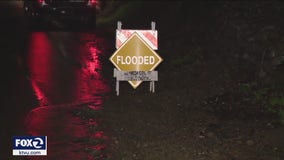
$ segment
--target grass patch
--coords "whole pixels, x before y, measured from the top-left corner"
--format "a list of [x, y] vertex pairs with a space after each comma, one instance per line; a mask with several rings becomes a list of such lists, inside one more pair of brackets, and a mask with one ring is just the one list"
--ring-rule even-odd
[[109, 7], [108, 7], [97, 16], [97, 26], [103, 26], [108, 24], [113, 23], [119, 20], [123, 19], [128, 15], [130, 15], [135, 12], [136, 9], [140, 7], [141, 3], [141, 1], [137, 0], [135, 1], [130, 1], [126, 3], [122, 4], [119, 4], [119, 1], [114, 1], [110, 2]]
[[284, 95], [283, 91], [273, 87], [260, 87], [260, 89], [257, 85], [257, 83], [246, 83], [248, 84], [244, 84], [240, 85], [240, 91], [243, 95], [247, 95], [243, 98], [245, 98], [255, 105], [260, 105], [266, 109], [266, 111], [267, 111], [276, 115], [279, 117], [279, 120], [282, 125], [284, 125]]
[[197, 49], [192, 51], [187, 53], [188, 54], [183, 54], [179, 56], [172, 60], [172, 65], [170, 66], [178, 67], [182, 66], [191, 65], [198, 62], [202, 60], [202, 57], [199, 50]]

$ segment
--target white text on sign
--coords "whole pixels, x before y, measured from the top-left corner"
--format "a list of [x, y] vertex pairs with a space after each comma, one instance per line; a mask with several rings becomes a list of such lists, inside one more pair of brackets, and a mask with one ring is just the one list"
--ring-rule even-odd
[[125, 64], [127, 65], [131, 64], [138, 65], [144, 64], [145, 65], [151, 65], [155, 63], [155, 59], [154, 56], [124, 56], [126, 57], [122, 56], [117, 56], [117, 62], [115, 63], [125, 65]]

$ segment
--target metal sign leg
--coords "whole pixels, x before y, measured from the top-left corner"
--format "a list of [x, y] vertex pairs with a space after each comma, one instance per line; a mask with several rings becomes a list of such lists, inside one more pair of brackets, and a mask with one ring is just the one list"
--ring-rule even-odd
[[155, 81], [152, 81], [153, 89], [152, 93], [153, 92], [154, 94], [155, 90]]
[[116, 95], [119, 96], [119, 82], [120, 81], [116, 80]]
[[150, 81], [150, 92], [154, 93], [155, 91], [155, 85], [154, 81]]

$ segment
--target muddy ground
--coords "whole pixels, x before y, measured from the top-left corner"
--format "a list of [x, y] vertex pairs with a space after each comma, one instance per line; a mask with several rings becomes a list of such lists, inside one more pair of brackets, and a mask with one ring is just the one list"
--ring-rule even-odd
[[102, 115], [104, 121], [111, 140], [110, 148], [114, 154], [114, 159], [122, 159], [157, 160], [155, 159], [168, 160], [176, 159], [183, 160], [225, 160], [229, 159], [240, 160], [278, 160], [283, 159], [283, 136], [284, 130], [283, 125], [277, 123], [276, 117], [264, 111], [258, 111], [259, 107], [242, 104], [240, 95], [233, 95], [233, 93], [226, 93], [226, 88], [220, 77], [212, 78], [209, 68], [214, 68], [211, 66], [203, 71], [200, 78], [185, 70], [176, 72], [170, 75], [166, 73], [162, 73], [163, 69], [159, 70], [160, 76], [160, 80], [157, 84], [156, 93], [148, 93], [148, 83], [143, 83], [138, 89], [133, 90], [129, 84], [121, 85], [121, 91], [120, 96], [112, 96], [106, 101]]
[[[283, 72], [284, 38], [282, 21], [284, 4], [279, 2], [227, 2], [223, 1], [213, 2], [169, 2], [162, 4], [156, 1], [149, 5], [145, 5], [139, 9], [150, 12], [152, 16], [145, 18], [139, 14], [141, 18], [136, 24], [148, 23], [152, 18], [156, 21], [159, 32], [159, 50], [157, 51], [164, 60], [157, 68], [159, 72], [159, 80], [156, 84], [156, 93], [149, 93], [149, 82], [144, 82], [135, 90], [126, 81], [120, 84], [120, 95], [116, 96], [114, 91], [115, 87], [115, 81], [110, 81], [113, 91], [106, 96], [103, 110], [99, 113], [110, 142], [105, 152], [109, 153], [109, 159], [138, 160], [284, 160], [284, 128], [281, 115], [283, 108]], [[137, 11], [129, 10], [132, 16], [122, 16], [109, 23], [115, 27], [115, 20], [122, 20], [124, 24], [134, 24]], [[112, 65], [107, 61], [105, 72], [108, 77], [112, 77]], [[86, 109], [88, 113], [93, 111]], [[155, 12], [159, 8], [159, 12]]]

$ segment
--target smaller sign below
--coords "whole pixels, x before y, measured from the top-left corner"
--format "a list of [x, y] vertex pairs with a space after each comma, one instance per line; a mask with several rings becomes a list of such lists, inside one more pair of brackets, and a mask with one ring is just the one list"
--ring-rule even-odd
[[116, 77], [118, 81], [158, 81], [158, 72], [156, 71], [119, 71], [115, 69], [114, 72], [114, 77]]
[[[149, 81], [150, 83], [150, 92], [154, 93], [155, 91], [155, 81], [158, 81], [158, 71], [120, 71], [115, 68], [114, 69], [114, 77], [116, 77], [116, 94], [119, 95], [119, 82], [122, 81], [136, 82]], [[133, 85], [133, 83], [131, 83], [132, 87], [136, 88], [138, 86]]]

